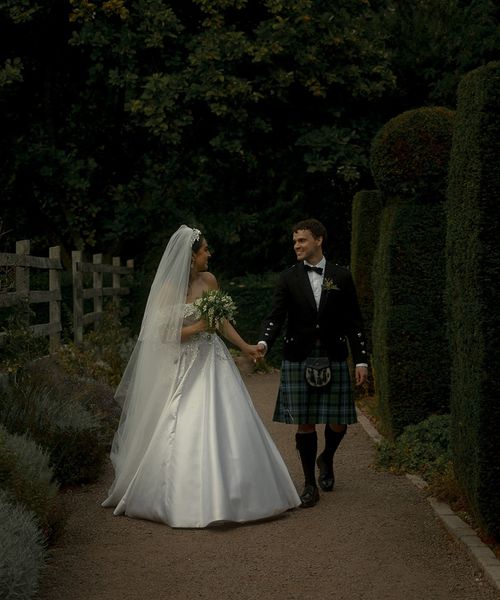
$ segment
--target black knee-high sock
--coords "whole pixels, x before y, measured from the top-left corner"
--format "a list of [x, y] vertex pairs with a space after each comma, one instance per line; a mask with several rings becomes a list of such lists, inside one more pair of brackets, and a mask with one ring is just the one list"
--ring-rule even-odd
[[300, 455], [305, 481], [305, 485], [312, 485], [316, 487], [315, 466], [317, 451], [317, 437], [316, 430], [312, 432], [302, 433], [296, 433], [296, 447]]
[[325, 448], [322, 454], [324, 461], [328, 464], [332, 464], [334, 455], [343, 438], [345, 435], [347, 429], [347, 425], [341, 432], [334, 431], [328, 424], [326, 424], [324, 433], [325, 437]]

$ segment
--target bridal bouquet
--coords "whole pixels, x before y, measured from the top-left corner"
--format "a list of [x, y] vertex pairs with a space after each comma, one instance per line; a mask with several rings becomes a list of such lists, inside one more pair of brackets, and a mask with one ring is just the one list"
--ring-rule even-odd
[[210, 290], [202, 293], [201, 297], [194, 301], [194, 305], [198, 310], [201, 316], [207, 323], [209, 330], [216, 330], [225, 319], [234, 322], [234, 315], [237, 310], [235, 303], [228, 294], [219, 290]]

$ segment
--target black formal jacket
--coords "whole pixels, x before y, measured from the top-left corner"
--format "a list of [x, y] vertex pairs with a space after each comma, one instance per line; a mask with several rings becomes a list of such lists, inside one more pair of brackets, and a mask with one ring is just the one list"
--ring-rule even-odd
[[284, 337], [283, 358], [292, 361], [302, 361], [309, 355], [318, 339], [321, 343], [322, 350], [334, 361], [344, 361], [348, 355], [348, 343], [355, 363], [368, 363], [368, 354], [361, 315], [353, 280], [349, 270], [329, 262], [326, 263], [320, 304], [317, 308], [308, 275], [303, 262], [299, 262], [289, 269], [281, 273], [275, 294], [273, 307], [264, 321], [259, 340], [265, 340], [270, 350], [286, 320], [286, 332]]

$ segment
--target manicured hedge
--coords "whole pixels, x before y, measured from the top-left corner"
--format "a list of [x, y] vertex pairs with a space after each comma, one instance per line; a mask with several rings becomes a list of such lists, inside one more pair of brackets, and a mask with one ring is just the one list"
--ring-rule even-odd
[[447, 183], [448, 164], [451, 146], [454, 112], [444, 107], [424, 107], [403, 112], [386, 123], [377, 134], [372, 142], [371, 161], [371, 168], [377, 188], [386, 195], [414, 200], [423, 199], [426, 203], [431, 197], [435, 202], [444, 199]]
[[377, 190], [365, 191], [359, 192], [354, 196], [352, 210], [351, 257], [351, 270], [356, 287], [360, 307], [364, 321], [369, 350], [372, 350], [371, 335], [371, 330], [373, 318], [373, 298], [372, 275], [373, 258], [378, 244], [380, 217], [383, 206], [383, 194]]
[[392, 438], [398, 436], [407, 425], [418, 423], [432, 414], [449, 411], [449, 375], [450, 361], [445, 322], [444, 299], [444, 260], [445, 228], [443, 203], [418, 204], [393, 202], [385, 206], [381, 216], [379, 242], [374, 259], [373, 274], [374, 304], [373, 337], [373, 360], [381, 425], [385, 434]]
[[497, 357], [500, 334], [500, 314], [498, 302], [500, 286], [499, 228], [500, 218], [500, 62], [486, 65], [468, 74], [459, 85], [457, 120], [452, 149], [447, 206], [448, 227], [447, 236], [447, 301], [449, 313], [452, 356], [451, 408], [452, 412], [452, 448], [456, 473], [480, 522], [489, 533], [500, 539], [500, 379], [498, 375]]

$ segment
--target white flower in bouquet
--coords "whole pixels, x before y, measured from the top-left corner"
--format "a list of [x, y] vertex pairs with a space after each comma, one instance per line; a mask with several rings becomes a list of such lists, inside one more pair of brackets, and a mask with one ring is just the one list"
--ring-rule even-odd
[[208, 330], [214, 330], [218, 328], [225, 319], [234, 322], [234, 314], [238, 311], [232, 298], [226, 293], [220, 290], [211, 290], [203, 292], [201, 297], [194, 301], [194, 306], [198, 309], [200, 316], [207, 322]]

